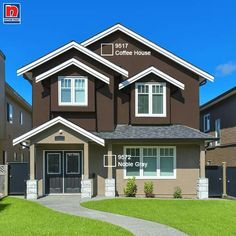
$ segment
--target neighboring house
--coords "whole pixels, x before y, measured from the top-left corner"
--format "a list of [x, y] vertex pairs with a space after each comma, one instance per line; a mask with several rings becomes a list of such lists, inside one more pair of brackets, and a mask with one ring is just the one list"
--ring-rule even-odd
[[[199, 131], [199, 86], [204, 84], [206, 80], [213, 81], [214, 77], [121, 25], [118, 24], [110, 28], [80, 44], [73, 41], [21, 68], [16, 72], [32, 83], [33, 91], [33, 130], [13, 140], [14, 146], [25, 141], [30, 145], [30, 179], [27, 183], [27, 198], [34, 198], [47, 194], [82, 193], [82, 197], [89, 197], [93, 195], [122, 196], [128, 178], [135, 176], [138, 189], [137, 195], [144, 195], [144, 181], [153, 181], [155, 196], [171, 197], [176, 186], [181, 187], [184, 197], [193, 197], [206, 198], [208, 189], [205, 174], [205, 141], [210, 141], [215, 138]], [[124, 168], [121, 164], [129, 166]]]
[[5, 58], [4, 53], [0, 52], [0, 112], [0, 164], [3, 164], [11, 162], [29, 162], [29, 151], [27, 148], [23, 148], [20, 144], [13, 147], [12, 143], [13, 139], [26, 132], [30, 130], [32, 126], [31, 121], [31, 113], [32, 115], [31, 107], [18, 93], [5, 82]]
[[227, 166], [236, 166], [236, 110], [235, 112], [236, 104], [236, 87], [235, 87], [220, 95], [206, 103], [202, 105], [200, 109], [201, 115], [201, 130], [206, 133], [213, 135], [220, 139], [210, 143], [207, 148], [206, 157], [206, 165], [222, 165], [222, 162], [227, 162]]

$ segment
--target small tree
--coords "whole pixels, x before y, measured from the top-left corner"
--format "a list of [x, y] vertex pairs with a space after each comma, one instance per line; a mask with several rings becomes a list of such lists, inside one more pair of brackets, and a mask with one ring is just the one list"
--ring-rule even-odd
[[154, 197], [153, 191], [154, 187], [153, 186], [153, 182], [145, 182], [144, 185], [144, 190], [146, 197]]
[[174, 198], [182, 198], [182, 191], [180, 187], [176, 187], [173, 195]]
[[124, 193], [126, 197], [135, 197], [137, 192], [137, 186], [135, 182], [135, 177], [131, 178], [129, 178], [127, 182], [126, 187], [124, 189]]

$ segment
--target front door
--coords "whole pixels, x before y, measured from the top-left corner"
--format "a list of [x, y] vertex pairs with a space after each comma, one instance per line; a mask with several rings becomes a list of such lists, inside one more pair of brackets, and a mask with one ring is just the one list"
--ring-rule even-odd
[[45, 154], [45, 194], [49, 194], [56, 193], [60, 194], [65, 193], [81, 193], [81, 169], [82, 151], [46, 151]]

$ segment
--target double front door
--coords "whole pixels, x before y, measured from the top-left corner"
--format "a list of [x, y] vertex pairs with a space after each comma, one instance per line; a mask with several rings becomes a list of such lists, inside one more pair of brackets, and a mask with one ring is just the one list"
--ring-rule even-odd
[[82, 165], [82, 151], [45, 151], [45, 194], [52, 194], [59, 193], [57, 194], [68, 193], [81, 193], [81, 187]]

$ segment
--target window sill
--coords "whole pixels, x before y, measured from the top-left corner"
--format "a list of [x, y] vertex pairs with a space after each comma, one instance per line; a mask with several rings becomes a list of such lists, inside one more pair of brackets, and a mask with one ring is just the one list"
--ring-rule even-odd
[[62, 106], [71, 107], [86, 107], [89, 105], [87, 104], [67, 104], [59, 103], [58, 106]]
[[135, 117], [146, 117], [144, 118], [152, 117], [150, 118], [155, 117], [167, 117], [166, 114], [156, 114], [158, 115], [152, 114], [135, 114]]
[[153, 179], [158, 180], [166, 180], [177, 179], [176, 176], [160, 176], [162, 177], [158, 176], [160, 177], [154, 176], [144, 176], [140, 177], [134, 176], [124, 176], [124, 179], [127, 179], [135, 177], [136, 180], [155, 180]]

